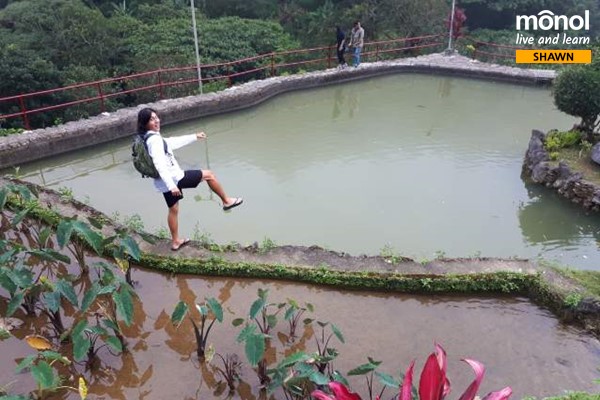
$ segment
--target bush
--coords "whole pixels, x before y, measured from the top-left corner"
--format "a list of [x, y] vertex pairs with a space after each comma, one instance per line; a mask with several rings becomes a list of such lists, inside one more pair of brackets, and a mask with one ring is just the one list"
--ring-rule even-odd
[[565, 132], [561, 132], [554, 130], [549, 132], [545, 139], [544, 146], [547, 151], [551, 152], [555, 152], [560, 149], [574, 146], [581, 142], [582, 137], [580, 132], [576, 130], [573, 130]]
[[558, 109], [568, 114], [582, 119], [580, 126], [583, 131], [588, 135], [588, 140], [591, 141], [594, 130], [597, 126], [596, 121], [600, 112], [600, 71], [588, 66], [577, 66], [579, 67], [568, 68], [562, 71], [555, 80], [553, 90], [554, 102]]

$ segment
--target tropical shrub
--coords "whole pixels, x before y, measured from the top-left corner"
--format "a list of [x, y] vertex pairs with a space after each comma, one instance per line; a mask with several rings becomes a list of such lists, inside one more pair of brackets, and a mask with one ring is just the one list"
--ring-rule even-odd
[[550, 152], [556, 151], [560, 149], [574, 146], [582, 141], [581, 134], [578, 130], [574, 130], [563, 132], [553, 130], [548, 133], [545, 139], [544, 144], [545, 149]]
[[600, 71], [588, 66], [578, 66], [563, 70], [554, 81], [553, 90], [554, 102], [558, 109], [570, 115], [581, 118], [580, 128], [587, 134], [587, 140], [592, 142], [592, 137], [594, 132], [599, 125], [598, 118], [600, 114]]
[[[449, 394], [451, 389], [449, 380], [446, 375], [447, 366], [445, 350], [438, 344], [436, 344], [434, 353], [430, 354], [421, 373], [418, 394], [418, 400], [442, 400]], [[316, 390], [311, 393], [314, 399], [321, 400], [362, 400], [358, 394], [350, 392], [346, 386], [339, 382], [331, 382], [327, 385], [332, 394], [328, 394], [321, 390]], [[462, 359], [472, 367], [475, 373], [475, 378], [469, 386], [460, 397], [460, 400], [474, 400], [485, 373], [485, 369], [483, 365], [477, 361], [469, 359]], [[413, 371], [415, 362], [414, 359], [406, 371], [400, 390], [399, 400], [412, 400], [417, 397], [413, 395]], [[509, 386], [499, 391], [490, 393], [483, 398], [483, 400], [507, 400], [513, 392]], [[376, 399], [381, 398], [378, 395]]]

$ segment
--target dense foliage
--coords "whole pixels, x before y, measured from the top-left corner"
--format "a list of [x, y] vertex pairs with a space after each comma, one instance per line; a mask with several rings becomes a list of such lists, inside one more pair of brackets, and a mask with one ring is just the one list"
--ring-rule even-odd
[[[0, 0], [0, 97], [66, 86], [70, 84], [126, 75], [159, 68], [194, 65], [195, 57], [190, 0]], [[196, 14], [202, 64], [225, 62], [275, 51], [328, 45], [335, 42], [334, 26], [339, 25], [348, 32], [354, 20], [361, 20], [367, 41], [442, 33], [446, 33], [450, 0], [195, 0]], [[593, 36], [600, 25], [600, 6], [596, 0], [462, 0], [459, 5], [465, 10], [467, 20], [464, 31], [483, 41], [514, 44], [515, 14], [537, 14], [540, 10], [549, 9], [558, 14], [575, 15], [589, 9]], [[109, 98], [100, 110], [100, 104], [84, 104], [68, 111], [52, 111], [30, 115], [31, 126], [46, 126], [157, 99], [144, 92]], [[44, 105], [68, 102], [82, 97], [74, 93], [63, 93], [25, 99], [25, 108], [32, 109]], [[17, 113], [21, 108], [18, 100], [0, 102], [0, 114]], [[229, 73], [260, 67], [258, 63], [237, 66], [228, 71], [214, 70], [205, 73], [208, 77], [225, 72]], [[0, 122], [0, 128], [23, 128], [23, 122], [18, 119]], [[173, 89], [166, 97], [193, 94]], [[118, 91], [130, 89], [127, 83], [117, 83]], [[96, 95], [93, 89], [81, 89], [88, 97]], [[260, 74], [243, 79], [262, 78]]]

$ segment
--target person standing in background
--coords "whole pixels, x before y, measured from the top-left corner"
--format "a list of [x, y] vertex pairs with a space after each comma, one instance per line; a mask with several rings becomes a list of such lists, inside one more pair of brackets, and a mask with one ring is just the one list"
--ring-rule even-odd
[[351, 32], [350, 42], [350, 46], [353, 47], [354, 67], [358, 67], [360, 63], [360, 59], [361, 53], [364, 43], [364, 30], [361, 26], [360, 21], [355, 21], [353, 28]]
[[338, 26], [336, 26], [336, 39], [337, 43], [336, 47], [338, 62], [338, 69], [344, 69], [347, 65], [344, 55], [346, 48], [346, 37], [344, 31]]

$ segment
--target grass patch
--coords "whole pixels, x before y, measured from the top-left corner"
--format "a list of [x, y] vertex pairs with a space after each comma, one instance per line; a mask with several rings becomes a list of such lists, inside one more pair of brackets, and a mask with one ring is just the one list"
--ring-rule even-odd
[[556, 269], [563, 275], [576, 281], [591, 295], [600, 298], [600, 271], [590, 271], [576, 270], [561, 268]]
[[583, 151], [578, 147], [570, 147], [566, 148], [562, 148], [556, 151], [553, 158], [557, 158], [551, 164], [558, 165], [559, 161], [565, 161], [573, 171], [582, 173], [584, 179], [596, 185], [600, 185], [600, 165], [597, 164], [592, 160], [590, 151]]
[[[600, 394], [592, 394], [581, 392], [573, 392], [562, 396], [552, 397], [548, 397], [542, 399], [544, 400], [600, 400]], [[535, 397], [527, 397], [522, 400], [535, 400]]]

